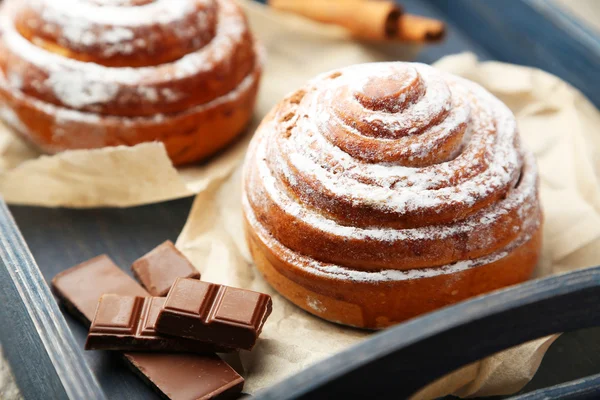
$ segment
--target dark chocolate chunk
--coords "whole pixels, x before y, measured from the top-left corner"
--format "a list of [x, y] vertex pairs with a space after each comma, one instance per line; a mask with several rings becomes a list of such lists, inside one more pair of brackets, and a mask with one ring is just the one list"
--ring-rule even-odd
[[[240, 393], [244, 380], [238, 373], [225, 362], [215, 355], [147, 353], [125, 353], [124, 355], [136, 372], [162, 395], [173, 400], [185, 400], [214, 398], [234, 395]], [[99, 297], [107, 292], [133, 296], [150, 296], [145, 290], [118, 267], [107, 256], [101, 256], [62, 272], [53, 279], [53, 287], [57, 295], [64, 303], [69, 305], [68, 309], [81, 318], [85, 325], [89, 326], [95, 312]]]
[[209, 353], [226, 352], [228, 349], [191, 339], [161, 335], [155, 331], [155, 327], [158, 314], [166, 299], [162, 297], [123, 296], [111, 294], [106, 294], [101, 297], [90, 329], [85, 348], [91, 350], [151, 351]]
[[170, 335], [185, 337], [222, 346], [249, 350], [253, 347], [272, 308], [272, 301], [269, 295], [252, 291], [204, 282], [191, 279], [178, 278], [173, 285], [159, 314], [156, 327], [157, 331]]
[[141, 283], [152, 296], [166, 296], [176, 278], [182, 277], [183, 278], [200, 279], [200, 274], [185, 256], [175, 247], [171, 241], [166, 241], [148, 253], [137, 260], [132, 265], [132, 270], [134, 274]]

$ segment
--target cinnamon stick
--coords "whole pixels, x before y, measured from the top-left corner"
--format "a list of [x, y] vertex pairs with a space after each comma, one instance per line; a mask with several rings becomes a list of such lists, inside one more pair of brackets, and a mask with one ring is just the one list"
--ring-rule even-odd
[[269, 4], [274, 8], [283, 11], [291, 12], [323, 23], [334, 24], [345, 28], [354, 36], [362, 39], [375, 40], [384, 40], [393, 38], [396, 33], [398, 24], [402, 11], [400, 7], [392, 1], [374, 1], [352, 0], [339, 1], [329, 0], [269, 0]]
[[442, 40], [445, 35], [445, 25], [442, 21], [410, 14], [404, 14], [398, 19], [397, 32], [396, 36], [398, 40], [416, 42], [430, 42]]
[[343, 27], [356, 38], [377, 41], [386, 41], [393, 40], [411, 42], [429, 42], [441, 40], [445, 35], [445, 24], [441, 21], [429, 18], [404, 13], [398, 4], [392, 1], [356, 0], [269, 0], [269, 4], [276, 9], [294, 13], [324, 23], [337, 25]]

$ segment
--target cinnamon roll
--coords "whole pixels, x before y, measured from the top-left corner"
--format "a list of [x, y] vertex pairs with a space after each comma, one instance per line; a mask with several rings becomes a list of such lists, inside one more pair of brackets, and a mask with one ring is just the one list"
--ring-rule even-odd
[[233, 140], [245, 127], [252, 115], [261, 69], [255, 43], [242, 10], [231, 0], [5, 0], [0, 11], [0, 117], [17, 132], [49, 154], [68, 149], [87, 149], [154, 141], [162, 141], [175, 164], [189, 163], [209, 156]]
[[371, 329], [382, 328], [463, 299], [529, 279], [536, 264], [541, 246], [542, 214], [538, 197], [538, 180], [534, 158], [521, 144], [514, 115], [503, 103], [477, 84], [421, 64], [396, 62], [357, 65], [324, 74], [281, 101], [262, 122], [253, 139], [245, 162], [243, 202], [248, 242], [256, 265], [269, 283], [284, 296], [307, 311], [331, 321]]

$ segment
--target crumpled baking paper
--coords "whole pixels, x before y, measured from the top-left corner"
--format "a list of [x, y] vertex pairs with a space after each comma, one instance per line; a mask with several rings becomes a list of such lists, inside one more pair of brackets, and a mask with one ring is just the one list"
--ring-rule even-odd
[[[472, 53], [446, 57], [435, 64], [438, 68], [466, 77], [482, 85], [506, 103], [516, 115], [523, 140], [536, 153], [541, 177], [541, 200], [545, 211], [544, 242], [541, 260], [536, 271], [537, 277], [593, 265], [600, 264], [600, 192], [598, 178], [600, 159], [595, 153], [600, 147], [600, 113], [580, 92], [558, 78], [540, 70], [496, 62], [479, 62]], [[206, 280], [269, 293], [274, 299], [273, 313], [265, 325], [260, 341], [252, 352], [242, 352], [241, 356], [246, 372], [246, 391], [252, 393], [273, 384], [321, 359], [340, 351], [367, 337], [370, 333], [329, 323], [296, 307], [272, 290], [253, 267], [244, 239], [240, 196], [241, 176], [239, 167], [228, 179], [214, 183], [196, 198], [186, 225], [177, 243], [200, 270]], [[452, 393], [461, 397], [509, 394], [518, 391], [533, 377], [547, 349], [557, 336], [553, 335], [512, 348], [465, 367], [439, 380], [418, 393], [414, 398], [429, 399]]]
[[[165, 200], [198, 193], [186, 225], [177, 243], [201, 271], [205, 280], [262, 291], [273, 295], [274, 310], [255, 349], [241, 354], [246, 373], [246, 392], [253, 393], [276, 382], [367, 337], [369, 333], [323, 321], [299, 309], [273, 291], [252, 266], [242, 231], [239, 164], [249, 137], [242, 138], [236, 145], [203, 165], [177, 170], [170, 166], [161, 144], [147, 144], [134, 147], [63, 153], [57, 156], [41, 157], [4, 131], [0, 135], [0, 191], [9, 202], [53, 206], [89, 207], [98, 206], [127, 206]], [[465, 54], [445, 58], [437, 63], [438, 67], [478, 82], [506, 103], [516, 115], [524, 142], [536, 153], [541, 176], [541, 196], [546, 218], [542, 259], [536, 273], [541, 276], [600, 264], [600, 194], [598, 176], [600, 161], [595, 149], [600, 149], [600, 114], [580, 92], [559, 79], [540, 70], [494, 62], [479, 63], [473, 55]], [[405, 59], [415, 52], [415, 48], [395, 47], [396, 55], [387, 47], [369, 47], [350, 41], [338, 30], [266, 9], [256, 4], [244, 1], [251, 25], [269, 53], [254, 124], [282, 97], [318, 73], [349, 64], [378, 60]], [[518, 346], [467, 366], [433, 383], [418, 394], [416, 398], [432, 398], [451, 393], [464, 397], [514, 393], [532, 378], [555, 335]]]

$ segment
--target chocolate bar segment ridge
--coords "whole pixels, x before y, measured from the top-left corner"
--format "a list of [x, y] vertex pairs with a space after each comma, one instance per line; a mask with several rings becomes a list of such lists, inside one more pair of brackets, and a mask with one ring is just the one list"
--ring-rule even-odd
[[156, 329], [160, 332], [165, 334], [184, 337], [231, 348], [250, 350], [255, 344], [264, 324], [272, 309], [272, 301], [269, 295], [248, 290], [189, 279], [178, 278], [174, 283], [158, 316]]
[[229, 351], [229, 349], [190, 339], [178, 337], [165, 336], [158, 333], [155, 328], [157, 316], [165, 301], [165, 298], [157, 297], [124, 296], [107, 294], [101, 297], [85, 346], [87, 350], [155, 351], [170, 352], [190, 352], [206, 354]]

